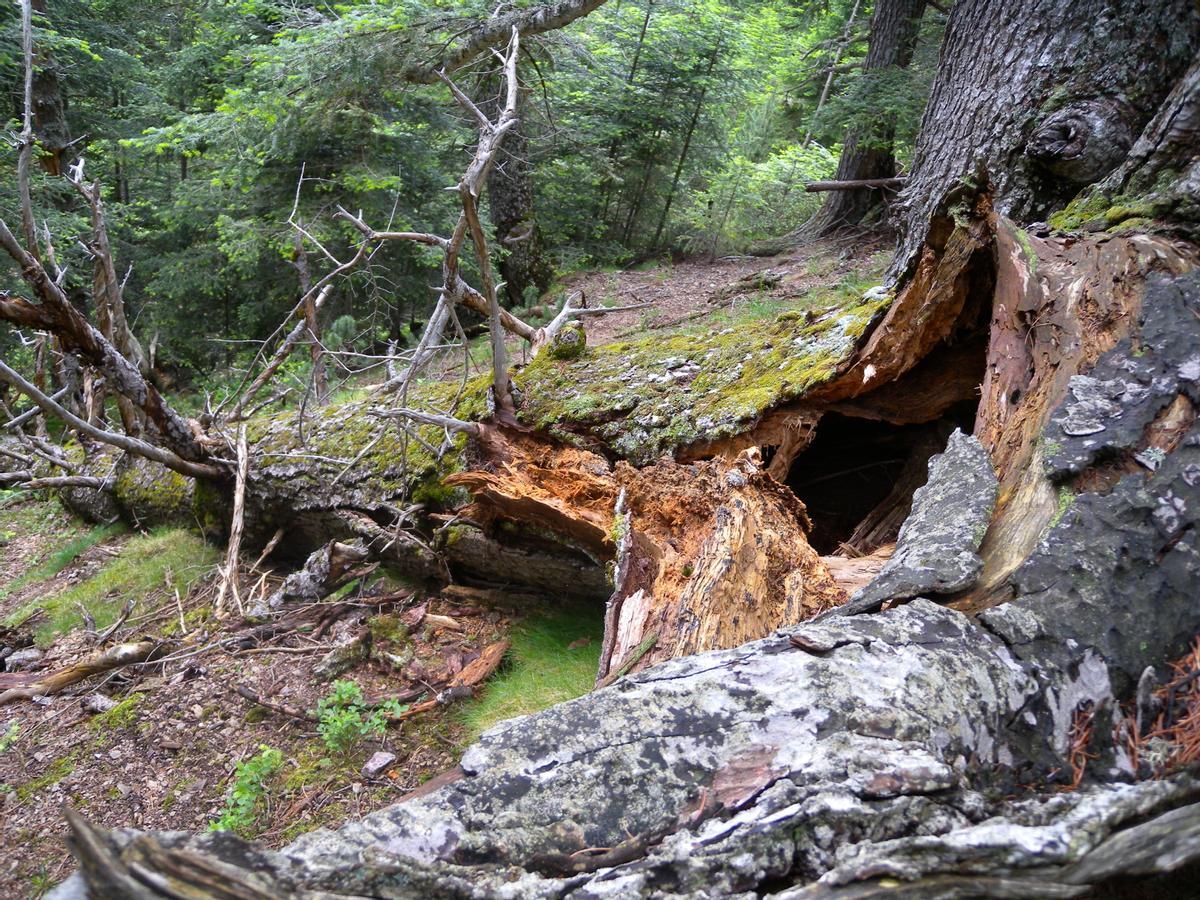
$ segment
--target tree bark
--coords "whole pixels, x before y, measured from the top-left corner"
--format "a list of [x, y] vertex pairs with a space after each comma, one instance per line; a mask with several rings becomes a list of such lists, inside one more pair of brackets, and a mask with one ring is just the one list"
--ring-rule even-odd
[[[65, 173], [64, 154], [72, 142], [69, 125], [66, 114], [66, 103], [62, 82], [63, 70], [51, 54], [40, 48], [37, 56], [33, 79], [33, 101], [34, 119], [38, 142], [43, 151], [38, 161], [52, 177]], [[32, 0], [31, 4], [33, 11], [43, 16], [47, 13], [45, 0]]]
[[[892, 68], [905, 69], [911, 61], [919, 32], [920, 20], [926, 5], [925, 0], [878, 0], [872, 15], [868, 51], [863, 67], [865, 76]], [[893, 126], [888, 124], [865, 145], [862, 135], [851, 132], [846, 135], [834, 181], [871, 181], [894, 178], [897, 171], [892, 145]], [[879, 195], [868, 189], [838, 191], [828, 198], [817, 213], [800, 231], [806, 237], [819, 237], [839, 228], [858, 224], [880, 201]]]
[[[1200, 34], [1200, 12], [1190, 0], [1022, 0], [1001, 3], [961, 0], [951, 10], [939, 65], [914, 153], [913, 170], [896, 207], [902, 237], [889, 274], [892, 280], [911, 273], [927, 235], [936, 247], [948, 231], [959, 187], [990, 179], [998, 210], [1016, 220], [1034, 220], [1065, 204], [1084, 185], [1121, 165], [1135, 139], [1191, 63]], [[1078, 131], [1071, 141], [1062, 140], [1061, 129], [1072, 122]], [[1069, 162], [1084, 158], [1088, 164], [1075, 175]]]
[[[526, 91], [520, 91], [518, 99], [518, 124], [509, 132], [487, 179], [489, 212], [497, 248], [499, 272], [505, 284], [506, 305], [510, 308], [524, 306], [526, 290], [533, 287], [539, 295], [547, 291], [554, 281], [554, 269], [549, 257], [535, 211], [528, 129], [522, 110], [527, 104]], [[486, 114], [495, 118], [499, 113], [500, 103], [492, 102], [482, 106]]]

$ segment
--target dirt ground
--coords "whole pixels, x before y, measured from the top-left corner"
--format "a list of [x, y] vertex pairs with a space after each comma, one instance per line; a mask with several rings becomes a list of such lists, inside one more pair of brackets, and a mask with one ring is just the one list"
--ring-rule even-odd
[[[352, 592], [339, 600], [350, 608], [320, 639], [298, 630], [244, 648], [213, 646], [221, 638], [245, 629], [237, 622], [223, 628], [206, 620], [186, 634], [173, 633], [163, 659], [92, 678], [58, 695], [0, 705], [0, 844], [9, 850], [0, 866], [0, 897], [38, 896], [73, 869], [63, 845], [62, 805], [69, 804], [100, 825], [203, 830], [221, 814], [236, 765], [266, 746], [281, 750], [284, 761], [251, 834], [276, 847], [319, 825], [334, 825], [387, 805], [455, 762], [466, 734], [452, 706], [439, 707], [339, 753], [325, 748], [314, 723], [271, 711], [233, 692], [238, 685], [272, 704], [309, 712], [330, 689], [330, 678], [314, 678], [313, 667], [341, 637], [371, 628], [372, 657], [342, 675], [355, 681], [368, 699], [420, 693], [424, 684], [436, 687], [503, 636], [515, 612], [402, 592], [383, 603]], [[0, 622], [32, 598], [51, 595], [84, 581], [134, 539], [120, 533], [88, 548], [57, 574], [20, 584], [21, 576], [44, 564], [49, 551], [88, 526], [72, 521], [50, 500], [9, 504], [0, 510], [0, 533], [9, 532], [0, 573]], [[42, 672], [59, 670], [95, 648], [82, 628], [55, 640], [39, 663]], [[210, 603], [217, 583], [214, 574], [200, 580], [179, 606], [189, 622]], [[17, 627], [0, 627], [0, 645], [28, 646], [38, 615]], [[363, 762], [380, 749], [395, 754], [396, 760], [375, 778], [362, 777]], [[178, 612], [165, 590], [143, 599], [140, 608]], [[136, 639], [164, 629], [125, 624], [111, 641]], [[85, 706], [98, 694], [120, 705], [99, 715]], [[32, 523], [47, 530], [13, 535], [13, 527]], [[244, 584], [252, 587], [259, 579], [246, 572]]]

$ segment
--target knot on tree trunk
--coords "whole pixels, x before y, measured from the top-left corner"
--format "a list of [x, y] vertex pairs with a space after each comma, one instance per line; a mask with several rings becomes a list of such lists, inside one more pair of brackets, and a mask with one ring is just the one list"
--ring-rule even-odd
[[1026, 147], [1026, 153], [1043, 168], [1053, 174], [1077, 184], [1093, 183], [1118, 166], [1125, 158], [1136, 136], [1128, 115], [1120, 102], [1112, 99], [1090, 99], [1074, 103], [1051, 114], [1035, 130]]

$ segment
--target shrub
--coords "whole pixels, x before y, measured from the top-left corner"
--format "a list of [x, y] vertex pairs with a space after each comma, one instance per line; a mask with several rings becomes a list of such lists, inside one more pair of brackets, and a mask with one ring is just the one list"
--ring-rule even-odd
[[316, 712], [318, 720], [318, 731], [327, 748], [332, 752], [346, 753], [364, 739], [374, 736], [382, 736], [386, 729], [387, 714], [397, 715], [405, 709], [394, 700], [385, 702], [373, 710], [368, 709], [358, 684], [349, 680], [340, 680], [333, 683], [331, 694], [318, 701]]
[[255, 831], [266, 802], [267, 793], [265, 782], [277, 772], [283, 763], [283, 755], [279, 750], [260, 744], [260, 753], [237, 764], [233, 784], [226, 802], [226, 808], [218, 819], [209, 826], [212, 831], [232, 831], [245, 836], [251, 836]]

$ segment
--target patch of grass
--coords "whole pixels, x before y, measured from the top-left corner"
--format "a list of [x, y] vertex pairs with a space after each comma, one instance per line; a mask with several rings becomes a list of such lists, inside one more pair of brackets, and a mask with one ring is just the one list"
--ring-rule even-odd
[[[169, 528], [134, 537], [124, 548], [121, 554], [92, 577], [52, 597], [35, 599], [7, 617], [4, 623], [11, 626], [21, 623], [40, 608], [45, 610], [46, 616], [34, 631], [35, 641], [43, 646], [82, 624], [81, 606], [93, 616], [99, 629], [114, 621], [126, 599], [130, 597], [141, 600], [149, 593], [168, 586], [184, 593], [217, 562], [217, 551], [195, 533], [184, 529]], [[143, 606], [138, 613], [148, 612]]]
[[33, 582], [43, 580], [59, 573], [89, 549], [127, 530], [123, 523], [113, 523], [96, 527], [71, 539], [64, 545], [50, 554], [42, 564], [24, 574], [0, 590], [0, 599], [18, 590]]
[[[563, 610], [538, 615], [516, 624], [510, 635], [512, 646], [506, 667], [489, 681], [481, 696], [467, 705], [461, 715], [470, 741], [500, 721], [533, 713], [589, 692], [594, 685], [599, 659], [603, 623], [600, 615], [573, 610]], [[572, 649], [571, 645], [586, 638], [587, 642]]]
[[130, 728], [138, 719], [137, 707], [142, 699], [143, 695], [139, 693], [128, 696], [112, 708], [93, 717], [88, 723], [89, 727], [98, 731], [103, 731]]
[[24, 802], [39, 791], [56, 784], [74, 771], [77, 760], [77, 753], [72, 753], [53, 762], [45, 773], [18, 787], [16, 793], [18, 802]]

